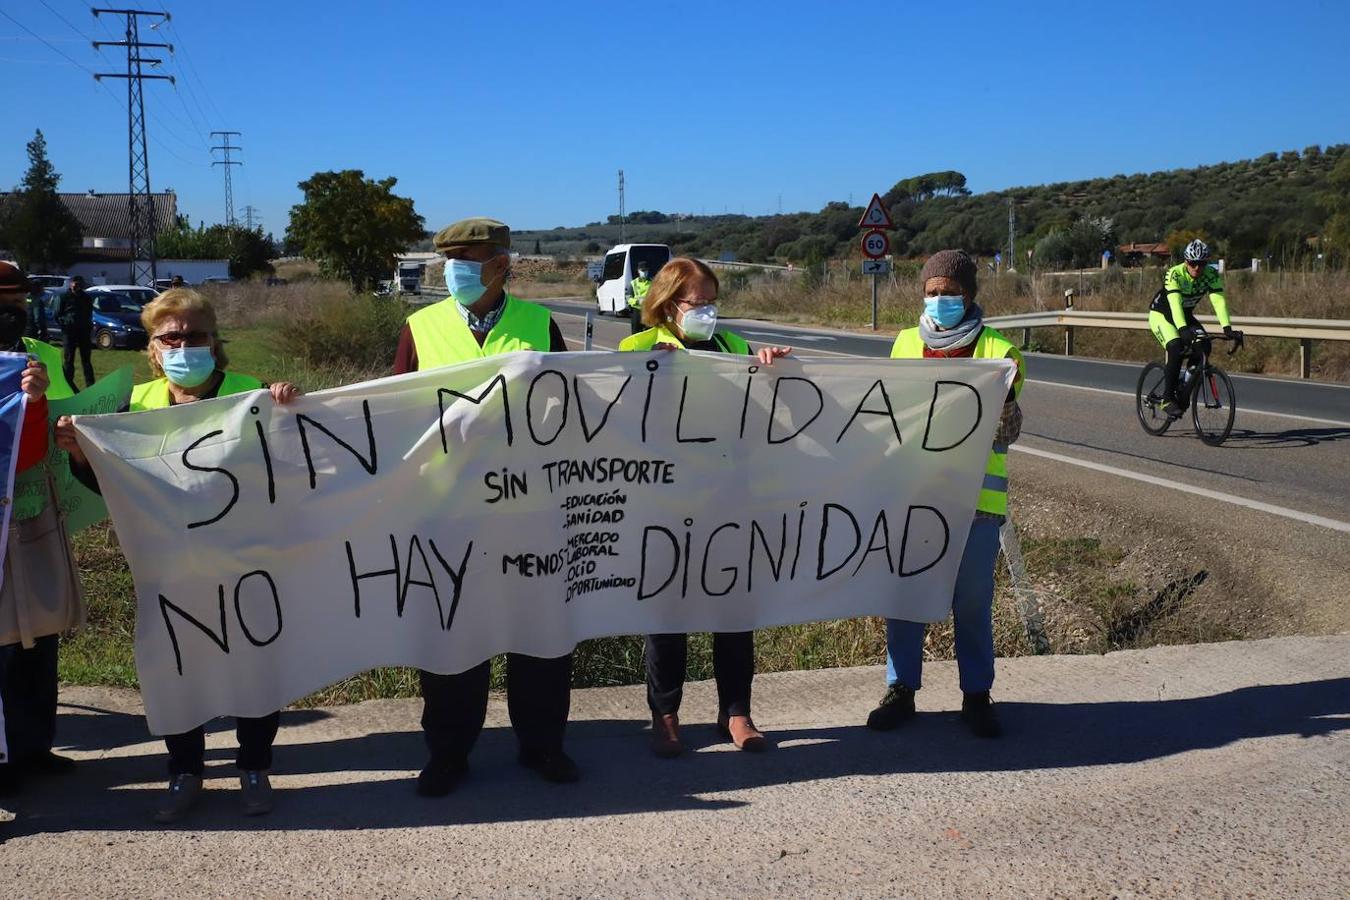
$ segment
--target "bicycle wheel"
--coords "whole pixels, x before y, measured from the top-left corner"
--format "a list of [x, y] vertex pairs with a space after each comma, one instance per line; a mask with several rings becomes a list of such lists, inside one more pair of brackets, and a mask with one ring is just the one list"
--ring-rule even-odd
[[1155, 361], [1146, 364], [1139, 377], [1136, 390], [1136, 408], [1137, 416], [1142, 428], [1151, 435], [1160, 435], [1167, 431], [1173, 420], [1161, 409], [1165, 379], [1165, 370], [1163, 365]]
[[1235, 391], [1228, 375], [1218, 367], [1208, 366], [1193, 394], [1192, 403], [1192, 418], [1197, 435], [1206, 445], [1217, 446], [1223, 443], [1232, 431], [1236, 408]]

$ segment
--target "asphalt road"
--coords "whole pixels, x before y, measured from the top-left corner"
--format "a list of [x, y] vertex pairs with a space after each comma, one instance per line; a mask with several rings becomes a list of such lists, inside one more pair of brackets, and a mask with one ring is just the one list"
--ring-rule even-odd
[[[1020, 453], [1041, 453], [1095, 473], [1092, 477], [1110, 477], [1097, 466], [1119, 475], [1158, 482], [1158, 491], [1175, 492], [1178, 503], [1186, 502], [1187, 488], [1220, 494], [1231, 501], [1274, 507], [1287, 517], [1329, 521], [1350, 535], [1350, 386], [1279, 378], [1234, 376], [1239, 406], [1232, 436], [1221, 448], [1206, 447], [1195, 436], [1187, 416], [1162, 437], [1149, 436], [1138, 426], [1134, 410], [1135, 384], [1141, 367], [1137, 364], [1036, 354], [1027, 354], [1029, 387], [1023, 394], [1025, 422], [1022, 440], [1013, 447]], [[755, 344], [792, 345], [798, 354], [888, 357], [892, 338], [747, 320], [727, 320], [726, 324]], [[556, 314], [571, 347], [580, 350], [584, 342], [584, 314], [594, 306], [579, 298], [544, 301]], [[612, 350], [631, 331], [627, 319], [594, 317], [593, 347]], [[1350, 564], [1350, 537], [1346, 539], [1346, 561]], [[1016, 478], [1016, 453], [1010, 469]]]
[[755, 682], [756, 720], [779, 744], [767, 754], [736, 753], [710, 727], [716, 704], [712, 681], [688, 685], [682, 715], [689, 754], [662, 761], [648, 753], [643, 686], [574, 691], [567, 743], [583, 772], [576, 785], [550, 786], [516, 764], [504, 701], [495, 696], [466, 781], [449, 797], [433, 801], [414, 796], [410, 778], [424, 758], [415, 699], [283, 712], [273, 778], [277, 791], [273, 814], [249, 820], [239, 815], [231, 729], [214, 722], [208, 737], [207, 795], [189, 819], [172, 828], [151, 825], [148, 814], [163, 783], [164, 745], [146, 734], [135, 691], [67, 688], [58, 734], [80, 767], [70, 778], [33, 784], [0, 815], [0, 881], [6, 897], [343, 897], [348, 896], [809, 897], [1344, 897], [1350, 889], [1350, 635], [1170, 647], [1086, 657], [1027, 657], [1000, 661], [997, 690], [1006, 735], [998, 741], [976, 741], [959, 725], [955, 664], [929, 663], [917, 719], [895, 733], [877, 734], [861, 724], [884, 688], [882, 667], [762, 674]]

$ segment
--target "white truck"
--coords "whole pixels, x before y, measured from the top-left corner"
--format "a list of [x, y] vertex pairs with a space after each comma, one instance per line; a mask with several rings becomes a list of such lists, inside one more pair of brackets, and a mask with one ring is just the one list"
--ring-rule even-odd
[[645, 262], [652, 277], [671, 259], [671, 251], [667, 245], [655, 244], [622, 244], [616, 246], [606, 254], [596, 290], [598, 314], [625, 315], [631, 293], [631, 283], [638, 271], [640, 264]]
[[419, 293], [422, 279], [426, 268], [426, 262], [418, 260], [399, 260], [396, 265], [396, 269], [392, 287], [394, 293], [402, 293], [415, 294]]

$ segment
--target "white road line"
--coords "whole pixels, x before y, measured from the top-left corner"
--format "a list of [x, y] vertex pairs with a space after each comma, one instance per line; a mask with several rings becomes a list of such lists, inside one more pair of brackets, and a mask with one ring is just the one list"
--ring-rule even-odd
[[1350, 533], [1350, 523], [1299, 511], [1223, 492], [1195, 486], [1151, 475], [1147, 475], [1033, 447], [1018, 443], [1011, 446], [1013, 450], [1067, 464], [1200, 496], [1343, 532]]
[[[1329, 425], [1346, 428], [1350, 428], [1350, 422], [1341, 421], [1288, 413], [1245, 407], [1239, 404], [1238, 414], [1247, 413], [1291, 419]], [[1135, 393], [1124, 391], [1035, 379], [1026, 379], [1027, 383], [1032, 383], [1068, 389], [1108, 394], [1133, 398]]]

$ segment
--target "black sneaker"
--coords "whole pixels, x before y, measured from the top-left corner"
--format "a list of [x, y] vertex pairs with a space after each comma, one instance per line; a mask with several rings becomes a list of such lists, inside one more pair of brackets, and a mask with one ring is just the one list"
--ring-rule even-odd
[[424, 797], [444, 797], [454, 789], [467, 773], [467, 761], [461, 758], [433, 756], [418, 776], [416, 790], [417, 794]]
[[559, 784], [575, 782], [579, 777], [579, 770], [574, 761], [564, 752], [560, 750], [552, 753], [522, 749], [517, 757], [520, 764], [541, 774], [547, 781]]
[[974, 735], [983, 738], [998, 738], [1002, 732], [989, 692], [963, 694], [961, 717]]
[[873, 730], [889, 731], [912, 719], [916, 715], [915, 702], [915, 692], [902, 684], [894, 684], [889, 686], [879, 706], [870, 713], [867, 720], [867, 726]]

